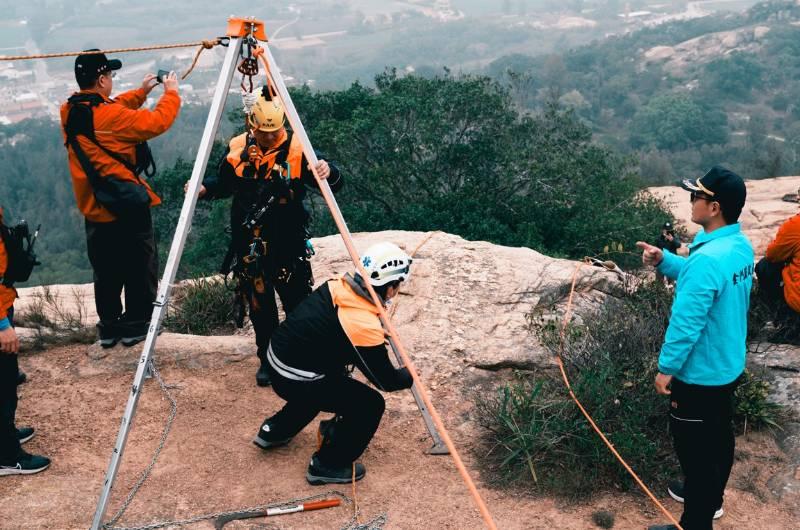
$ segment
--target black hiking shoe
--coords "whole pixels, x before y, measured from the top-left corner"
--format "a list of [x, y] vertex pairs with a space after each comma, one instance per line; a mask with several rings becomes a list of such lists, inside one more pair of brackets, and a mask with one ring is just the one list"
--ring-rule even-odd
[[272, 429], [271, 424], [266, 420], [262, 425], [257, 434], [252, 440], [254, 444], [264, 449], [269, 449], [286, 445], [292, 440], [292, 437], [280, 439], [275, 437], [271, 429]]
[[19, 369], [18, 373], [17, 380], [16, 382], [17, 386], [21, 385], [27, 382], [27, 377], [26, 373]]
[[355, 477], [353, 476], [353, 465], [348, 465], [341, 467], [332, 467], [323, 464], [315, 453], [312, 457], [306, 475], [307, 481], [312, 485], [335, 484], [343, 484], [350, 483], [354, 478], [357, 481], [361, 480], [366, 474], [366, 469], [364, 465], [360, 463], [355, 463]]
[[116, 322], [101, 322], [96, 325], [99, 341], [102, 348], [112, 348], [119, 342], [120, 338]]
[[22, 427], [16, 429], [16, 433], [19, 443], [21, 444], [26, 442], [33, 438], [35, 430], [31, 427]]
[[647, 530], [678, 530], [677, 526], [670, 524], [666, 524], [668, 525], [657, 525], [649, 526]]
[[21, 450], [16, 459], [12, 462], [0, 463], [0, 476], [11, 475], [25, 475], [37, 473], [46, 469], [51, 463], [50, 459], [46, 457], [38, 455], [33, 455]]
[[[678, 480], [674, 480], [669, 483], [668, 489], [668, 495], [676, 501], [680, 503], [685, 503], [684, 494], [684, 483]], [[721, 505], [712, 518], [716, 520], [720, 518], [724, 515], [724, 511]]]
[[120, 321], [118, 326], [121, 344], [126, 347], [131, 347], [145, 340], [147, 336], [149, 328], [149, 321]]
[[668, 489], [668, 495], [676, 501], [680, 503], [684, 503], [684, 485], [682, 481], [674, 480], [669, 482]]
[[261, 387], [265, 387], [270, 386], [271, 382], [269, 374], [266, 366], [267, 360], [262, 360], [259, 368], [256, 374], [256, 378], [257, 386]]

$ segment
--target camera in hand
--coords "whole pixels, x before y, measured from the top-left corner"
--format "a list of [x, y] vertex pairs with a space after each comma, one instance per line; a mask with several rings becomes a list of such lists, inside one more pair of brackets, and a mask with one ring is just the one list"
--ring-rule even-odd
[[171, 72], [164, 70], [160, 69], [157, 74], [156, 79], [158, 83], [162, 83], [164, 82], [164, 78]]

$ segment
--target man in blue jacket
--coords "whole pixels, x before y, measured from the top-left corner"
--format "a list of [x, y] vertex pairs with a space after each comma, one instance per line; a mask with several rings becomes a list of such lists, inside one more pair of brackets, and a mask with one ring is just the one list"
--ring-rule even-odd
[[[636, 243], [643, 251], [643, 264], [657, 267], [658, 272], [677, 281], [671, 317], [659, 358], [655, 387], [657, 392], [670, 397], [670, 424], [674, 445], [685, 479], [670, 485], [669, 494], [685, 505], [680, 524], [684, 530], [712, 530], [712, 520], [721, 516], [724, 490], [732, 468], [735, 443], [733, 428], [733, 394], [745, 367], [747, 318], [754, 265], [754, 253], [748, 238], [742, 233], [738, 220], [746, 199], [746, 187], [741, 177], [722, 167], [716, 166], [696, 181], [684, 180], [683, 187], [691, 192], [692, 221], [702, 226], [691, 245], [688, 258], [680, 257], [643, 242]], [[673, 530], [675, 525], [650, 526], [650, 530]]]

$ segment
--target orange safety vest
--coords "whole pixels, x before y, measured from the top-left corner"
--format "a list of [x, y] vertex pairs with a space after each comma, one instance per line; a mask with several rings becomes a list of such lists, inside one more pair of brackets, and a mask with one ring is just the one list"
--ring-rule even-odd
[[371, 301], [364, 298], [355, 292], [344, 277], [327, 281], [333, 304], [337, 311], [337, 315], [343, 330], [353, 346], [358, 347], [374, 347], [384, 343], [385, 335], [379, 316], [379, 311]]
[[[236, 175], [240, 178], [245, 178], [244, 171], [249, 165], [256, 169], [255, 175], [259, 174], [259, 169], [263, 167], [279, 171], [282, 176], [288, 176], [292, 179], [301, 179], [303, 152], [302, 145], [298, 137], [291, 134], [290, 138], [288, 154], [285, 159], [287, 166], [288, 172], [276, 162], [282, 149], [271, 149], [264, 151], [254, 142], [248, 143], [248, 134], [244, 133], [233, 138], [229, 144], [229, 152], [226, 158], [228, 162], [234, 169]], [[242, 156], [246, 148], [249, 152]], [[268, 172], [266, 178], [270, 178]]]

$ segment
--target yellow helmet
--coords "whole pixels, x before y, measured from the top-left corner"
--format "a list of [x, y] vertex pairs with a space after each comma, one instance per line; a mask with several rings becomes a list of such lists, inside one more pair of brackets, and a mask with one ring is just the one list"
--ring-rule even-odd
[[265, 132], [271, 132], [279, 130], [284, 126], [285, 114], [283, 107], [280, 101], [274, 96], [271, 101], [267, 99], [262, 92], [251, 109], [250, 113], [247, 118], [248, 125], [253, 129]]

